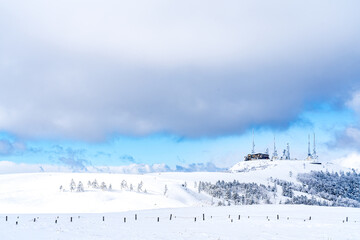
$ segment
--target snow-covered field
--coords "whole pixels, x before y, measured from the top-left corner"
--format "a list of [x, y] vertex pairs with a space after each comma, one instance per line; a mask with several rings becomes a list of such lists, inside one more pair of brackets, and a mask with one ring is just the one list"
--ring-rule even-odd
[[[302, 239], [360, 239], [360, 209], [302, 206], [278, 205], [253, 205], [251, 206], [212, 207], [197, 207], [135, 211], [129, 212], [97, 214], [32, 214], [8, 215], [8, 221], [5, 221], [5, 215], [1, 215], [0, 230], [1, 239], [108, 239], [194, 239], [198, 240], [221, 239]], [[205, 213], [205, 221], [202, 219]], [[137, 220], [134, 219], [137, 213]], [[172, 213], [172, 220], [169, 219]], [[276, 219], [279, 214], [279, 220]], [[345, 221], [348, 216], [348, 222]]]
[[[211, 196], [203, 192], [199, 193], [196, 186], [199, 181], [215, 182], [219, 180], [229, 181], [252, 182], [267, 184], [270, 177], [296, 182], [296, 173], [325, 170], [333, 171], [346, 170], [331, 164], [316, 165], [303, 161], [258, 161], [253, 163], [242, 162], [232, 168], [230, 172], [222, 172], [212, 173], [208, 172], [184, 173], [175, 172], [140, 174], [82, 173], [46, 173], [6, 174], [0, 175], [0, 239], [169, 239], [360, 239], [360, 209], [327, 207], [284, 205], [257, 205], [216, 207]], [[111, 183], [112, 190], [95, 189], [87, 185], [88, 181], [92, 182], [96, 179], [100, 186], [103, 181], [108, 187]], [[84, 185], [84, 192], [69, 191], [72, 178], [77, 185], [80, 180]], [[140, 182], [144, 183], [141, 189], [137, 189]], [[125, 180], [127, 188], [120, 186]], [[130, 192], [130, 184], [134, 189]], [[205, 221], [201, 218], [205, 213]], [[138, 218], [135, 222], [135, 213]], [[170, 213], [173, 217], [170, 222]]]

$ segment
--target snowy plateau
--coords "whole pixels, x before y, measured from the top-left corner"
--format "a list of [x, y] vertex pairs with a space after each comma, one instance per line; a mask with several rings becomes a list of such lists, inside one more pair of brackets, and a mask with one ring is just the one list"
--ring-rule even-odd
[[319, 165], [304, 161], [263, 161], [240, 162], [227, 171], [221, 172], [163, 172], [139, 174], [101, 173], [71, 173], [53, 172], [0, 174], [0, 239], [192, 239], [196, 240], [211, 239], [360, 239], [359, 174], [352, 170], [329, 163]]

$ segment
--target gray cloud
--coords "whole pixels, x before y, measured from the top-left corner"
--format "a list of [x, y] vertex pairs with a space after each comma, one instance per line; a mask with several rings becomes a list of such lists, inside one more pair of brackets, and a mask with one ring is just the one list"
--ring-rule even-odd
[[58, 161], [74, 170], [75, 171], [87, 171], [87, 166], [91, 166], [91, 162], [90, 162], [83, 158], [86, 151], [83, 149], [76, 149], [70, 148], [64, 149], [60, 146], [57, 146], [58, 151], [57, 154], [63, 154], [66, 156], [62, 156], [58, 158]]
[[0, 118], [0, 128], [26, 138], [72, 138], [86, 140], [101, 140], [113, 134], [140, 136], [155, 133], [168, 133], [188, 137], [205, 137], [240, 133], [250, 126], [261, 125], [276, 127], [286, 127], [309, 103], [344, 99], [349, 90], [358, 87], [355, 80], [359, 77], [360, 21], [357, 10], [360, 3], [339, 3], [324, 1], [273, 1], [267, 4], [261, 1], [183, 1], [175, 3], [159, 1], [135, 1], [129, 2], [109, 1], [102, 3], [95, 1], [61, 1], [50, 3], [40, 0], [35, 4], [17, 0], [0, 3]]
[[133, 156], [125, 154], [125, 155], [120, 156], [119, 159], [125, 161], [132, 163], [136, 163], [135, 158]]
[[328, 143], [327, 144], [329, 148], [344, 148], [360, 150], [360, 91], [355, 91], [350, 95], [350, 99], [346, 102], [347, 107], [352, 110], [354, 114], [356, 119], [354, 123], [350, 124], [344, 129], [336, 132], [334, 141], [332, 141]]
[[26, 145], [24, 143], [16, 141], [15, 142], [4, 139], [3, 139], [1, 140], [0, 141], [0, 156], [6, 156], [16, 154], [20, 154], [26, 151], [27, 149]]

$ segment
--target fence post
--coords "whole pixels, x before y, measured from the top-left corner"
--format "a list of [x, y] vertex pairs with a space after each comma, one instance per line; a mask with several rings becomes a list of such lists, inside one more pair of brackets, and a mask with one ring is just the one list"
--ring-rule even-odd
[[159, 217], [157, 217], [157, 222], [159, 222]]
[[348, 222], [348, 217], [346, 217], [346, 222]]
[[196, 222], [196, 216], [194, 219], [194, 222]]
[[137, 220], [137, 214], [135, 214], [135, 220]]
[[55, 224], [57, 224], [57, 218], [55, 221]]
[[70, 217], [70, 222], [72, 222], [72, 217]]
[[103, 216], [102, 220], [105, 221], [105, 217]]
[[277, 220], [279, 220], [279, 215], [277, 215]]
[[203, 214], [203, 221], [205, 221], [205, 214]]
[[170, 214], [170, 218], [169, 218], [171, 222], [172, 218], [172, 214]]
[[238, 220], [240, 220], [240, 215], [238, 215]]
[[8, 216], [6, 216], [6, 221], [8, 221]]

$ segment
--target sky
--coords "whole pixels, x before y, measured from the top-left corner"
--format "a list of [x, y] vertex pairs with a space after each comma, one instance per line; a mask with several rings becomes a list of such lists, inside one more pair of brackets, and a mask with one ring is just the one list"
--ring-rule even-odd
[[254, 129], [256, 151], [272, 150], [274, 136], [279, 152], [290, 142], [292, 157], [306, 158], [308, 134], [315, 134], [319, 157], [333, 162], [342, 159], [350, 166], [360, 166], [360, 30], [359, 1], [293, 1], [277, 0], [269, 2], [232, 0], [218, 1], [173, 1], [153, 0], [117, 1], [73, 0], [55, 1], [33, 0], [0, 1], [0, 161], [10, 161], [15, 163], [67, 165], [76, 169], [88, 166], [109, 166], [163, 163], [172, 166], [196, 163], [212, 163], [220, 167], [230, 167], [251, 151], [252, 135]]

